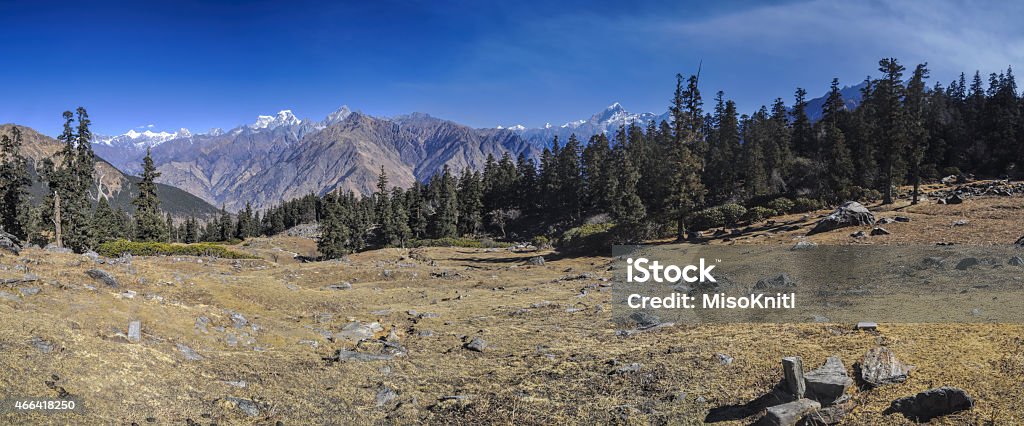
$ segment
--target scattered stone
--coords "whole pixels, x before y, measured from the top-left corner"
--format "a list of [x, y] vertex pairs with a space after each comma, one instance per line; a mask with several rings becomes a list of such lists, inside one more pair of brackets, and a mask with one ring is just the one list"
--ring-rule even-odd
[[1017, 240], [1016, 241], [1014, 244], [1018, 247], [1020, 248], [1024, 248], [1024, 236], [1023, 236]]
[[195, 324], [195, 329], [200, 331], [204, 333], [209, 333], [207, 328], [210, 322], [209, 318], [205, 316], [201, 316], [196, 319]]
[[867, 234], [862, 230], [854, 233], [850, 234], [850, 237], [854, 238], [858, 238], [858, 239], [867, 237]]
[[908, 377], [911, 367], [899, 361], [894, 354], [889, 348], [883, 346], [869, 349], [859, 365], [860, 374], [861, 378], [864, 382], [872, 387], [876, 387], [884, 385], [904, 382]]
[[980, 264], [979, 259], [972, 257], [962, 259], [955, 267], [958, 270], [966, 270], [972, 267]]
[[808, 234], [809, 235], [825, 232], [844, 227], [870, 225], [874, 225], [875, 221], [873, 214], [865, 207], [859, 203], [854, 201], [849, 201], [840, 206], [832, 213], [820, 220], [816, 225]]
[[817, 245], [817, 244], [813, 242], [809, 241], [800, 241], [794, 245], [791, 249], [792, 250], [803, 250], [812, 249], [818, 246]]
[[398, 398], [399, 394], [395, 391], [383, 385], [377, 392], [375, 398], [377, 407], [381, 407], [387, 405], [393, 401]]
[[250, 417], [254, 417], [259, 415], [260, 411], [259, 405], [255, 402], [251, 400], [239, 398], [232, 397], [228, 397], [224, 399], [234, 405], [238, 409]]
[[946, 386], [927, 390], [916, 395], [900, 398], [893, 401], [886, 413], [898, 412], [904, 415], [907, 419], [918, 422], [927, 422], [935, 418], [970, 409], [974, 407], [974, 400], [962, 389]]
[[874, 322], [858, 322], [855, 326], [855, 330], [873, 331], [877, 331], [878, 324]]
[[0, 299], [2, 299], [14, 302], [18, 302], [21, 300], [17, 295], [9, 293], [4, 291], [0, 291]]
[[942, 267], [943, 265], [944, 259], [940, 257], [927, 257], [922, 260], [922, 264], [926, 267]]
[[22, 248], [19, 241], [17, 237], [13, 235], [0, 230], [0, 249], [8, 252], [18, 257]]
[[870, 235], [872, 236], [876, 236], [889, 235], [892, 233], [891, 232], [881, 227], [875, 227], [871, 230]]
[[973, 316], [978, 317], [976, 316], [981, 316], [982, 312], [979, 308], [974, 308], [970, 311], [970, 315]]
[[335, 339], [340, 339], [352, 341], [358, 341], [371, 338], [378, 332], [383, 331], [383, 327], [377, 322], [365, 323], [358, 321], [352, 321], [345, 325], [340, 332], [334, 335]]
[[486, 349], [488, 345], [486, 341], [478, 337], [474, 337], [471, 341], [465, 344], [464, 347], [469, 350], [477, 352], [482, 352]]
[[418, 315], [417, 314], [417, 318], [422, 319], [439, 318], [440, 316], [441, 315], [437, 313], [425, 312]]
[[39, 293], [42, 290], [38, 287], [19, 287], [18, 290], [23, 296], [33, 296]]
[[248, 320], [241, 313], [233, 312], [230, 317], [233, 324], [235, 328], [241, 328], [248, 324]]
[[352, 288], [352, 284], [351, 283], [346, 281], [338, 284], [329, 285], [325, 287], [326, 289], [331, 290], [348, 290]]
[[756, 290], [763, 290], [785, 288], [795, 287], [797, 286], [796, 282], [789, 277], [785, 272], [774, 277], [760, 279], [753, 287]]
[[543, 256], [534, 256], [536, 257], [531, 257], [527, 262], [528, 265], [537, 266], [544, 266], [545, 264], [545, 260]]
[[337, 362], [344, 361], [352, 361], [363, 362], [392, 360], [395, 355], [387, 354], [376, 354], [339, 349], [338, 349], [333, 357], [326, 358], [326, 360]]
[[806, 391], [806, 383], [803, 375], [802, 362], [801, 357], [783, 357], [782, 362], [784, 377], [784, 382], [787, 390], [790, 394], [799, 399], [803, 397]]
[[964, 200], [961, 196], [955, 193], [950, 196], [942, 200], [942, 204], [952, 205], [955, 204], [962, 204]]
[[630, 363], [632, 364], [620, 365], [613, 369], [608, 375], [616, 375], [623, 374], [632, 373], [640, 371], [642, 365], [639, 363]]
[[846, 392], [854, 383], [853, 379], [848, 375], [845, 367], [840, 358], [835, 356], [830, 356], [821, 367], [804, 374], [807, 396], [825, 406], [830, 405], [845, 398]]
[[435, 333], [431, 330], [421, 330], [417, 332], [417, 336], [422, 337], [432, 337]]
[[729, 365], [734, 361], [733, 357], [726, 354], [720, 353], [719, 353], [714, 356], [720, 365]]
[[905, 223], [906, 223], [911, 221], [911, 218], [903, 216], [895, 216], [894, 219], [896, 222]]
[[655, 326], [662, 323], [661, 319], [656, 315], [646, 311], [637, 311], [630, 315], [629, 319], [635, 321], [640, 328], [647, 328]]
[[109, 287], [114, 288], [120, 288], [118, 281], [110, 274], [102, 270], [98, 269], [91, 269], [85, 272], [90, 277], [101, 282]]
[[131, 321], [129, 324], [127, 337], [129, 341], [136, 343], [141, 341], [141, 321]]
[[43, 353], [49, 353], [53, 351], [55, 347], [54, 343], [37, 336], [36, 336], [29, 339], [29, 344], [38, 350]]
[[815, 401], [804, 398], [793, 401], [768, 408], [766, 414], [758, 424], [777, 426], [795, 426], [799, 420], [821, 408], [821, 404]]
[[73, 250], [65, 247], [59, 247], [55, 244], [51, 243], [45, 246], [44, 249], [45, 251], [55, 253], [62, 253], [64, 254], [73, 253]]
[[204, 358], [195, 351], [195, 350], [184, 344], [178, 343], [176, 347], [183, 355], [187, 360], [191, 360], [193, 361], [197, 360], [201, 360]]
[[99, 254], [94, 251], [90, 250], [83, 254], [82, 256], [87, 258], [92, 261], [98, 263], [102, 263], [100, 259], [100, 258]]
[[1013, 256], [1008, 262], [1008, 264], [1012, 266], [1024, 266], [1024, 259], [1019, 256]]
[[952, 222], [952, 226], [957, 227], [961, 226], [965, 226], [969, 224], [969, 220], [964, 219], [960, 219]]
[[224, 381], [224, 383], [230, 386], [239, 388], [243, 388], [247, 387], [247, 382], [243, 380], [238, 380], [240, 381]]

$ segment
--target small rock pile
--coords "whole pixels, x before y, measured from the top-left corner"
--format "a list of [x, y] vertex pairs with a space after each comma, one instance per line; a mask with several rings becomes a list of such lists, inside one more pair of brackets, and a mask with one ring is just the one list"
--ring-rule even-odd
[[854, 226], [875, 225], [875, 220], [874, 215], [863, 205], [855, 201], [850, 201], [843, 204], [832, 213], [820, 220], [816, 225], [808, 234], [809, 235], [825, 232], [840, 228]]

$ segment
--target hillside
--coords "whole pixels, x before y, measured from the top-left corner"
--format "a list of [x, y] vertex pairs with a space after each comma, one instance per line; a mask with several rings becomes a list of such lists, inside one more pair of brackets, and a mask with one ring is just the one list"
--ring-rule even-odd
[[[126, 175], [102, 158], [97, 157], [96, 168], [96, 189], [98, 193], [107, 198], [111, 205], [127, 211], [133, 211], [132, 201], [138, 194], [137, 184], [139, 177]], [[46, 184], [38, 180], [38, 171], [43, 159], [53, 156], [60, 148], [60, 144], [57, 140], [41, 134], [30, 128], [18, 126], [22, 133], [23, 142], [22, 149], [25, 156], [30, 159], [30, 173], [34, 182], [29, 192], [37, 202], [47, 193]], [[158, 184], [158, 195], [161, 200], [161, 207], [174, 216], [183, 218], [194, 215], [199, 218], [209, 218], [218, 213], [219, 209], [189, 193], [169, 185]], [[0, 125], [0, 134], [9, 134], [12, 124]]]

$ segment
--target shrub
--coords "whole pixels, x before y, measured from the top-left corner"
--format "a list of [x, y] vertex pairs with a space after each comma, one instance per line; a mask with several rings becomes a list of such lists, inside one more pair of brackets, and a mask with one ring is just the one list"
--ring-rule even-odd
[[858, 186], [853, 186], [850, 191], [850, 199], [858, 201], [873, 201], [877, 200], [881, 198], [881, 193], [877, 190], [868, 188], [868, 189], [863, 188]]
[[817, 200], [805, 197], [797, 197], [793, 202], [793, 206], [791, 210], [792, 213], [803, 213], [821, 209], [823, 206], [821, 202]]
[[97, 253], [107, 257], [117, 257], [127, 254], [134, 256], [204, 256], [229, 259], [254, 259], [258, 257], [247, 254], [233, 251], [223, 245], [210, 243], [185, 244], [152, 242], [135, 242], [122, 240], [103, 242], [97, 249]]
[[512, 243], [498, 242], [488, 238], [477, 239], [465, 238], [446, 237], [437, 239], [418, 239], [411, 242], [411, 247], [452, 247], [475, 248], [506, 248], [512, 246]]
[[788, 214], [793, 210], [795, 206], [794, 202], [784, 197], [779, 197], [769, 202], [766, 206], [768, 208], [775, 211], [778, 214]]
[[725, 226], [725, 216], [721, 209], [715, 208], [708, 208], [696, 212], [692, 214], [689, 220], [689, 224], [692, 229], [698, 231], [706, 230], [712, 228]]
[[547, 237], [543, 235], [539, 235], [532, 238], [531, 243], [534, 247], [541, 248], [549, 247], [551, 243]]
[[954, 166], [949, 166], [951, 167], [946, 167], [942, 169], [942, 174], [941, 172], [942, 177], [951, 176], [961, 176], [962, 172], [959, 168]]
[[747, 209], [741, 205], [732, 203], [728, 203], [717, 207], [716, 208], [721, 211], [722, 217], [725, 225], [733, 226], [742, 219], [747, 212]]
[[615, 226], [615, 223], [603, 223], [601, 224], [585, 224], [565, 231], [558, 240], [557, 245], [559, 250], [568, 251], [587, 251], [610, 250], [613, 236], [612, 231]]
[[748, 210], [746, 217], [750, 222], [759, 222], [763, 220], [776, 214], [775, 210], [762, 206], [755, 206]]

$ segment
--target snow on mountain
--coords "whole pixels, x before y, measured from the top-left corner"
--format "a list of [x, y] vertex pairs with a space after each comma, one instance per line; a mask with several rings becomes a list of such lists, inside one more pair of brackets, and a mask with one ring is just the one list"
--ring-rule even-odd
[[525, 128], [521, 125], [504, 128], [518, 134], [532, 144], [539, 147], [550, 146], [556, 136], [563, 142], [571, 135], [575, 134], [578, 138], [585, 141], [595, 134], [612, 133], [621, 126], [628, 126], [632, 125], [645, 126], [652, 121], [656, 123], [665, 120], [669, 120], [669, 112], [659, 115], [652, 113], [630, 113], [620, 103], [616, 102], [588, 118], [567, 122], [557, 127], [548, 123], [540, 128]]
[[154, 132], [150, 130], [139, 132], [133, 129], [121, 135], [112, 136], [94, 135], [94, 144], [100, 144], [112, 147], [126, 147], [140, 149], [153, 147], [161, 144], [167, 141], [181, 137], [190, 137], [193, 135], [188, 129], [182, 128], [175, 132], [171, 133], [166, 131], [158, 132]]
[[290, 125], [296, 125], [301, 124], [302, 120], [298, 119], [292, 112], [291, 110], [283, 110], [278, 112], [275, 116], [271, 116], [259, 115], [255, 123], [248, 126], [251, 129], [272, 129], [283, 126]]
[[325, 127], [342, 121], [352, 114], [351, 109], [347, 105], [343, 105], [337, 110], [328, 115], [325, 120], [320, 123], [320, 127]]

